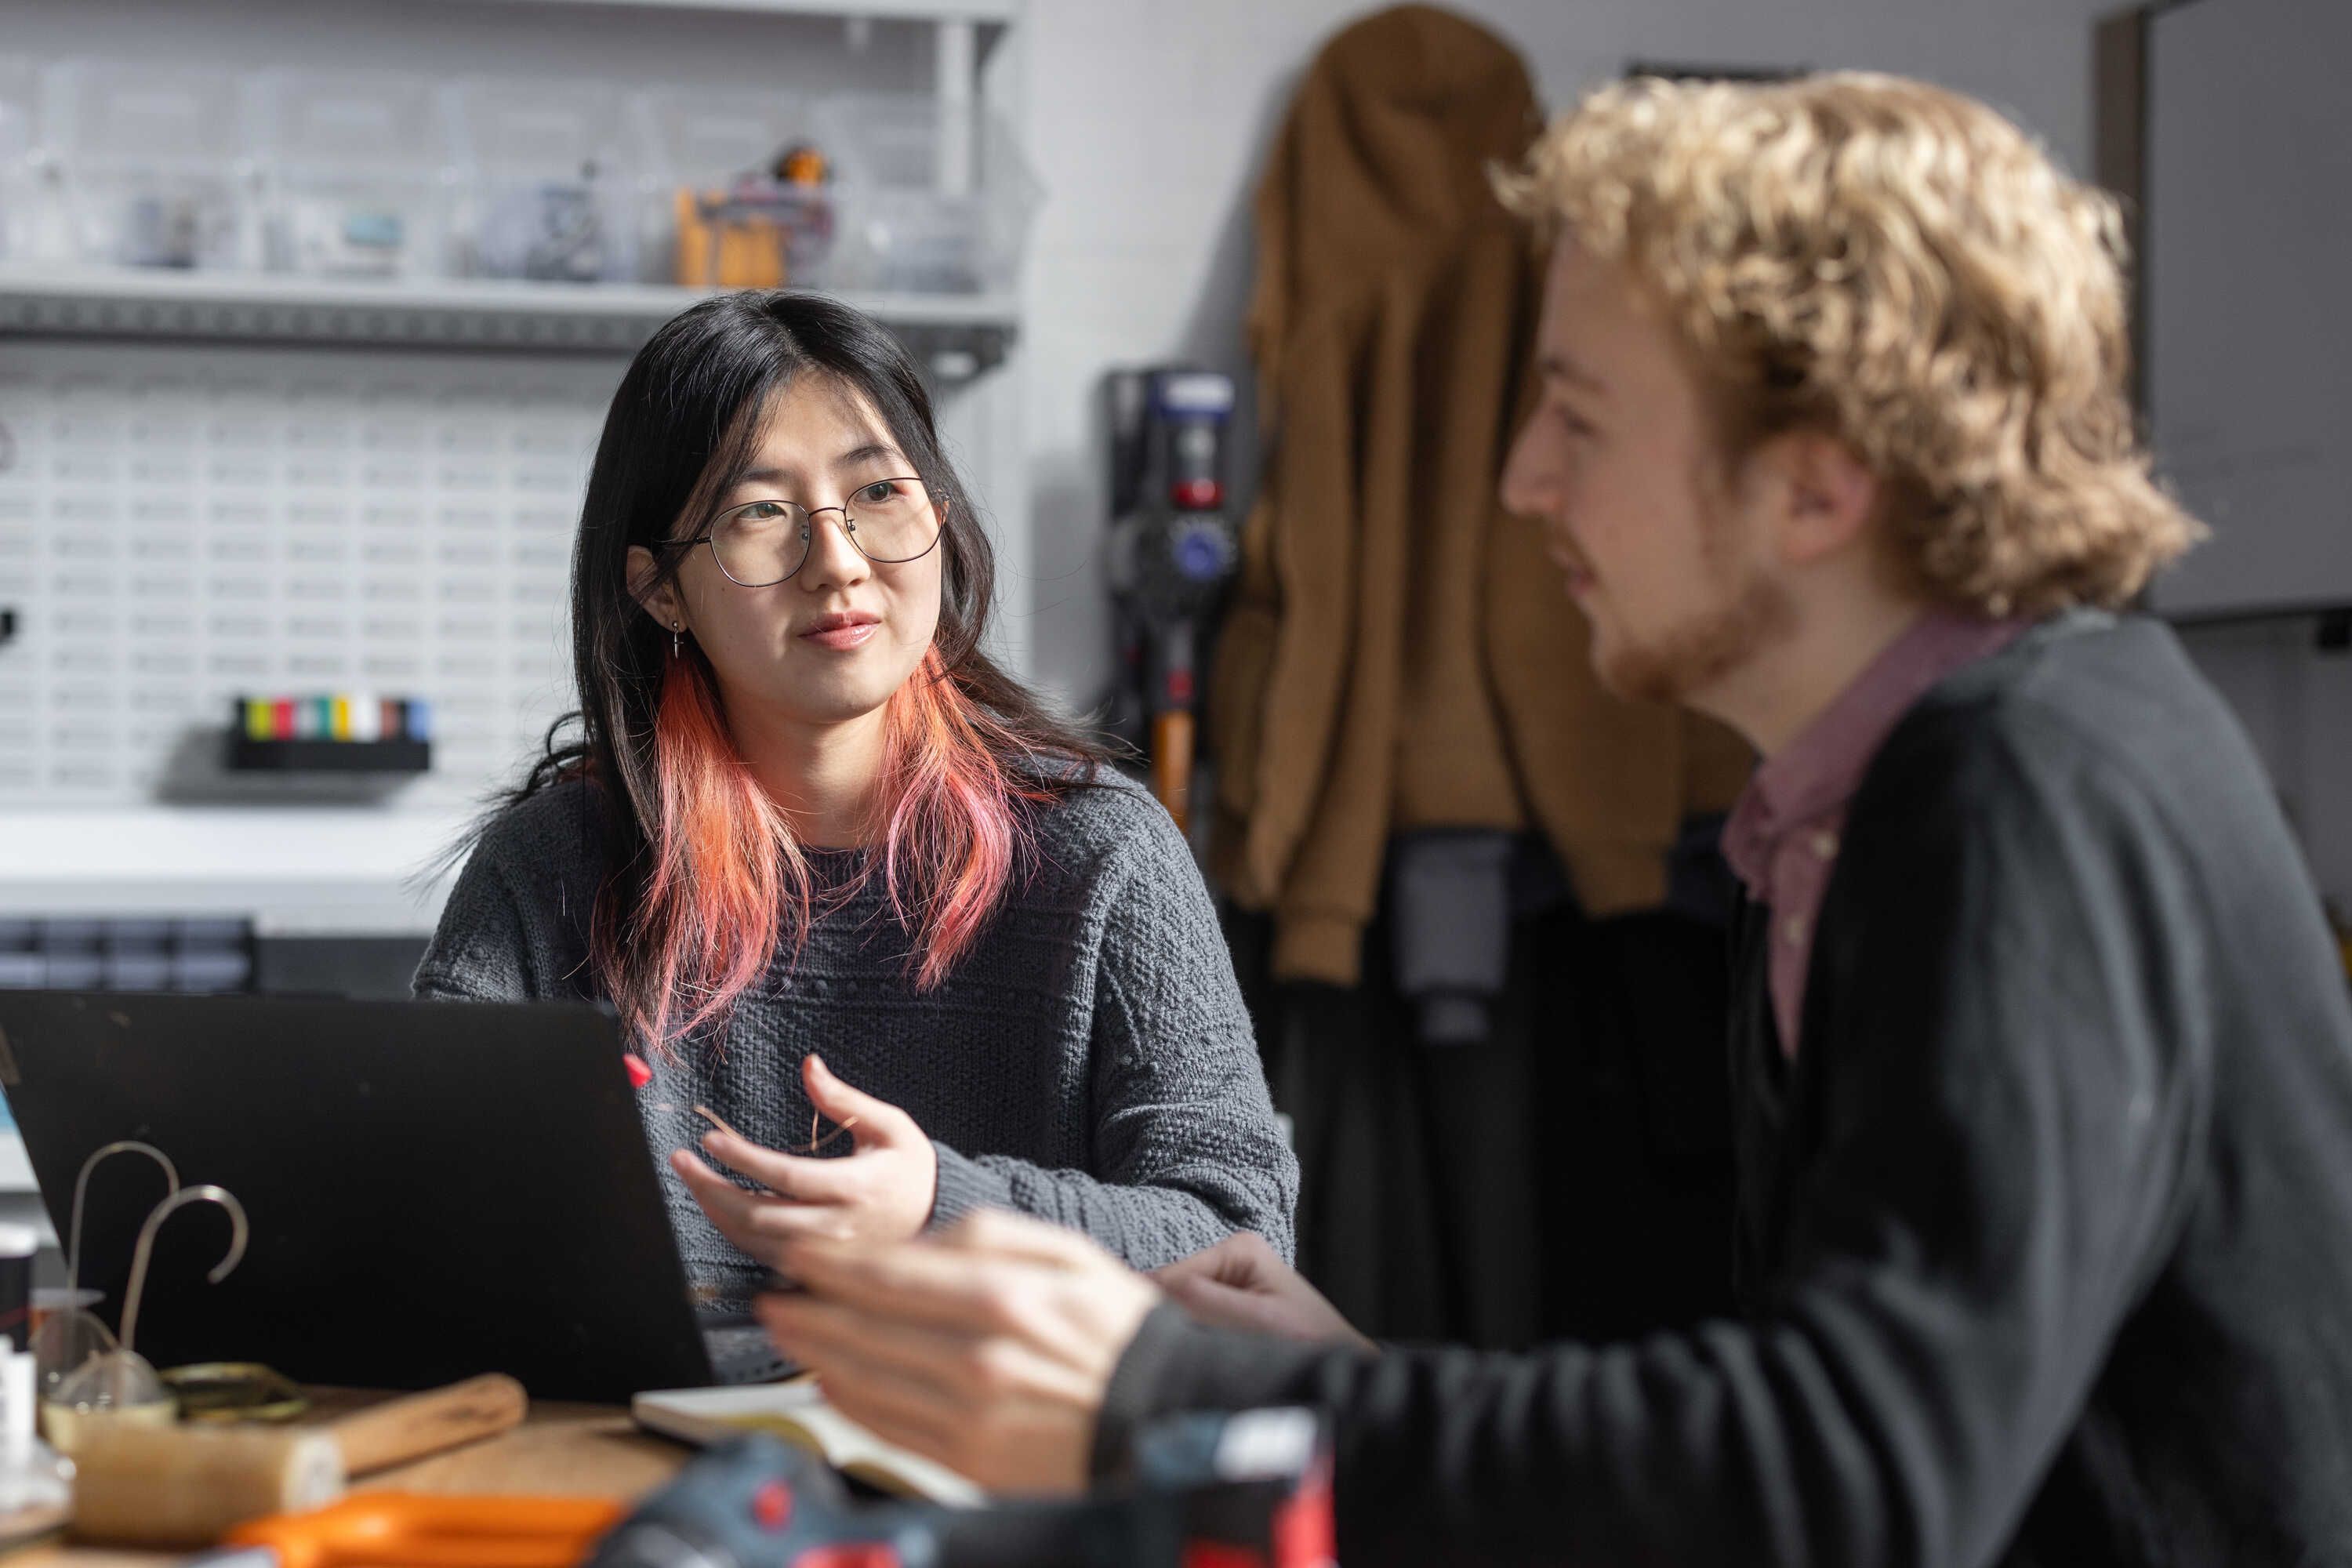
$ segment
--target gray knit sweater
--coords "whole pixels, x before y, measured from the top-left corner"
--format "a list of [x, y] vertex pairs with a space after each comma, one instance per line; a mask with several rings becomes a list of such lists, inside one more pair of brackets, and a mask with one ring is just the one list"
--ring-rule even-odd
[[[982, 937], [936, 992], [918, 994], [906, 974], [908, 935], [892, 914], [878, 877], [816, 922], [797, 959], [780, 952], [763, 982], [741, 996], [722, 1037], [689, 1041], [679, 1061], [661, 1062], [638, 1098], [649, 1149], [657, 1162], [708, 1130], [692, 1108], [705, 1104], [751, 1140], [774, 1148], [806, 1143], [812, 1124], [799, 1065], [814, 1050], [847, 1083], [907, 1110], [938, 1147], [937, 1226], [982, 1205], [1025, 1212], [1082, 1230], [1139, 1268], [1159, 1266], [1247, 1228], [1289, 1257], [1298, 1169], [1276, 1122], [1228, 953], [1198, 871], [1166, 812], [1141, 790], [1107, 773], [1101, 787], [1080, 788], [1035, 814], [1036, 864], [1015, 880]], [[575, 781], [551, 787], [498, 817], [466, 864], [414, 982], [420, 998], [604, 1000], [587, 963], [588, 919], [602, 869], [594, 791]], [[760, 1271], [711, 1226], [679, 1182], [663, 1171], [670, 1217], [690, 1279], [722, 1305], [741, 1303]], [[821, 880], [849, 880], [860, 851], [816, 855]]]

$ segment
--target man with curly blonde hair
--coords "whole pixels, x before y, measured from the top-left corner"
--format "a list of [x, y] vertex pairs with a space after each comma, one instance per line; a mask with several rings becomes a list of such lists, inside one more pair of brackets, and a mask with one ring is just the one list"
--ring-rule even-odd
[[1511, 1354], [1370, 1348], [1265, 1247], [1239, 1237], [1145, 1282], [1076, 1238], [999, 1216], [878, 1254], [811, 1245], [792, 1259], [809, 1293], [771, 1304], [770, 1325], [851, 1413], [998, 1486], [1066, 1489], [1114, 1467], [1137, 1424], [1160, 1411], [1314, 1403], [1336, 1416], [1341, 1559], [1352, 1566], [1433, 1563], [2352, 1564], [2352, 1014], [2310, 883], [2243, 736], [2160, 625], [2118, 613], [2198, 531], [2149, 480], [2123, 392], [2126, 333], [2116, 213], [1984, 105], [1907, 80], [1834, 75], [1773, 86], [1625, 84], [1600, 91], [1548, 133], [1500, 191], [1555, 244], [1536, 357], [1543, 392], [1503, 475], [1505, 500], [1543, 530], [1612, 689], [1703, 710], [1741, 729], [1765, 759], [1726, 833], [1744, 888], [1732, 1048], [1741, 1318], [1620, 1343]]

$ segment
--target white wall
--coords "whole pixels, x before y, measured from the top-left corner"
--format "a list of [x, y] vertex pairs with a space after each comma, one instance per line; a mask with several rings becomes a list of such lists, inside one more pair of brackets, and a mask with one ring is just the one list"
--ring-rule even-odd
[[2199, 665], [2232, 705], [2268, 765], [2286, 815], [2297, 832], [2322, 890], [2347, 916], [2352, 916], [2352, 652], [2318, 653], [2309, 620], [2190, 629], [2183, 637]]
[[[1037, 539], [1033, 626], [1008, 628], [1040, 678], [1080, 702], [1107, 677], [1106, 622], [1096, 550], [1102, 504], [1101, 452], [1090, 418], [1095, 386], [1108, 366], [1181, 356], [1239, 372], [1246, 370], [1241, 331], [1252, 267], [1249, 207], [1265, 148], [1300, 72], [1325, 38], [1375, 6], [1336, 0], [1030, 0], [1026, 135], [1048, 197], [1034, 237], [1026, 283], [1030, 445]], [[2011, 108], [2074, 168], [2087, 164], [2090, 142], [2090, 20], [2107, 0], [1988, 0], [1965, 7], [1938, 0], [1472, 0], [1458, 6], [1517, 45], [1555, 109], [1638, 59], [1742, 66], [1871, 67], [1931, 77]]]
[[[1026, 135], [1047, 194], [1027, 277], [1028, 411], [1035, 565], [1026, 624], [1005, 628], [1037, 676], [1076, 704], [1091, 703], [1109, 672], [1101, 583], [1102, 455], [1091, 412], [1099, 375], [1111, 365], [1181, 358], [1246, 374], [1241, 330], [1252, 266], [1248, 207], [1265, 150], [1297, 76], [1325, 37], [1373, 6], [1334, 0], [1030, 0]], [[1991, 100], [2029, 126], [2070, 169], [2087, 172], [2092, 150], [2091, 26], [2114, 0], [1466, 0], [1456, 6], [1514, 41], [1555, 109], [1634, 61], [1792, 68], [1869, 68], [1925, 77]], [[2209, 659], [2270, 760], [2329, 891], [2352, 905], [2352, 658], [2317, 659], [2284, 634], [2253, 633]]]

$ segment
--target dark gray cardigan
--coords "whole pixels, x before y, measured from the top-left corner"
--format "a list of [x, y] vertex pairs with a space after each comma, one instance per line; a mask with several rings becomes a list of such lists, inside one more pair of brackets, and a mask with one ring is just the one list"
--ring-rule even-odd
[[2247, 742], [2163, 626], [2084, 613], [2060, 618], [1931, 690], [1887, 739], [1852, 804], [1811, 962], [1800, 1057], [1783, 1062], [1765, 989], [1768, 910], [1746, 910], [1739, 933], [1733, 1068], [1741, 1319], [1628, 1342], [1510, 1354], [1395, 1350], [1379, 1359], [1198, 1329], [1163, 1307], [1124, 1355], [1097, 1435], [1099, 1464], [1115, 1464], [1137, 1423], [1162, 1410], [1311, 1402], [1338, 1415], [1339, 1557], [1353, 1568], [1437, 1563], [2069, 1568], [2315, 1568], [2352, 1563], [2352, 1005], [2311, 884]]

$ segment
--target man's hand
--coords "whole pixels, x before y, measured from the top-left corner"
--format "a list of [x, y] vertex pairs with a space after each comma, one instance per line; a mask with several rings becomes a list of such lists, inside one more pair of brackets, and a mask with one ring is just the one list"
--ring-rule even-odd
[[885, 1438], [938, 1460], [994, 1491], [1070, 1495], [1086, 1488], [1095, 1426], [1112, 1372], [1160, 1292], [1087, 1239], [1059, 1227], [993, 1211], [979, 1211], [936, 1237], [879, 1247], [857, 1247], [818, 1239], [797, 1239], [786, 1246], [783, 1268], [803, 1291], [763, 1297], [756, 1309], [782, 1349], [817, 1373], [831, 1403]]
[[787, 1242], [807, 1237], [861, 1241], [898, 1241], [916, 1236], [929, 1220], [936, 1196], [938, 1154], [927, 1136], [906, 1111], [846, 1086], [813, 1054], [803, 1061], [803, 1079], [811, 1102], [824, 1116], [850, 1127], [856, 1152], [841, 1158], [818, 1158], [778, 1152], [717, 1128], [703, 1137], [700, 1147], [709, 1157], [764, 1184], [768, 1192], [749, 1192], [714, 1171], [687, 1148], [672, 1152], [671, 1166], [719, 1232], [757, 1262], [780, 1268]]
[[1259, 1235], [1241, 1231], [1202, 1251], [1155, 1271], [1152, 1278], [1194, 1321], [1212, 1326], [1320, 1342], [1341, 1343], [1376, 1352], [1377, 1346], [1351, 1326], [1331, 1303], [1279, 1258]]

